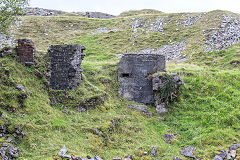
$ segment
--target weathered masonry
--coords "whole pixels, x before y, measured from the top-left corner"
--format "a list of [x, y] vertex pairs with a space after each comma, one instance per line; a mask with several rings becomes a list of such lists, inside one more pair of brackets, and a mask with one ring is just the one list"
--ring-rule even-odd
[[121, 82], [121, 85], [119, 89], [119, 95], [126, 99], [144, 103], [146, 104], [150, 104], [154, 103], [154, 96], [152, 84], [152, 80], [150, 78], [149, 80], [149, 75], [153, 74], [160, 71], [165, 71], [165, 56], [158, 54], [144, 54], [134, 53], [130, 53], [128, 54], [124, 54], [119, 64], [118, 77], [119, 82]]
[[85, 47], [80, 45], [74, 44], [76, 45], [70, 45], [64, 44], [66, 45], [54, 45], [50, 46], [48, 50], [50, 59], [51, 70], [50, 83], [50, 87], [53, 89], [59, 90], [72, 89], [76, 89], [77, 86], [81, 84], [81, 72], [83, 71], [81, 67], [82, 60], [83, 60], [85, 55], [83, 54], [83, 50], [85, 50]]
[[24, 64], [30, 65], [34, 63], [35, 49], [33, 41], [25, 39], [19, 39], [18, 42], [18, 46], [16, 48], [17, 54], [20, 62]]

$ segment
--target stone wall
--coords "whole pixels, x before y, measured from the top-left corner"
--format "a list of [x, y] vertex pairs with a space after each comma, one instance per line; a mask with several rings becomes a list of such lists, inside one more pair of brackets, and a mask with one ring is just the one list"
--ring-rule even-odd
[[149, 74], [150, 75], [159, 71], [164, 71], [165, 69], [165, 58], [163, 55], [155, 54], [124, 54], [121, 60], [120, 59], [118, 74], [118, 80], [122, 83], [119, 89], [119, 95], [126, 99], [144, 103], [146, 104], [150, 104], [154, 103], [154, 99], [152, 86], [152, 82], [149, 78]]
[[18, 46], [16, 48], [18, 57], [21, 63], [26, 64], [33, 64], [34, 62], [35, 49], [33, 41], [25, 39], [19, 39], [18, 42]]
[[81, 81], [81, 72], [83, 71], [81, 67], [81, 64], [84, 57], [83, 50], [85, 50], [84, 46], [79, 45], [75, 44], [77, 45], [54, 45], [50, 46], [48, 50], [50, 59], [51, 70], [50, 83], [50, 87], [53, 89], [61, 90], [70, 89], [76, 89], [77, 86], [80, 85]]

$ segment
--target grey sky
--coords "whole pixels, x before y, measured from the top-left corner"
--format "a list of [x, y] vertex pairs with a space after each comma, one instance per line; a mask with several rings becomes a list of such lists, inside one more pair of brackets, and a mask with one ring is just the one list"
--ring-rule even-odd
[[240, 0], [30, 0], [30, 7], [36, 7], [52, 9], [56, 9], [66, 11], [95, 11], [108, 13], [112, 14], [117, 15], [124, 11], [140, 9], [156, 9], [167, 13], [188, 12], [201, 12], [214, 10], [218, 9], [231, 11], [236, 13], [240, 13]]

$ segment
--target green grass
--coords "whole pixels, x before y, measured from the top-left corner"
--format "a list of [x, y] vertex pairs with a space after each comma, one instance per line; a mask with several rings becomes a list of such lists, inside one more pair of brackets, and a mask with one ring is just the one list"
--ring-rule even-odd
[[[122, 157], [133, 154], [135, 159], [151, 159], [151, 156], [142, 156], [143, 151], [150, 152], [151, 146], [156, 145], [158, 149], [158, 156], [171, 160], [174, 155], [184, 159], [179, 153], [182, 147], [190, 145], [197, 147], [196, 156], [202, 159], [212, 159], [216, 151], [222, 148], [226, 148], [240, 139], [240, 111], [239, 98], [240, 92], [239, 51], [239, 43], [222, 51], [207, 53], [203, 52], [204, 46], [202, 31], [220, 24], [219, 15], [227, 12], [223, 11], [213, 11], [206, 15], [193, 26], [183, 28], [176, 25], [179, 21], [184, 20], [183, 13], [176, 14], [154, 13], [148, 14], [131, 12], [110, 20], [90, 19], [74, 16], [36, 17], [24, 17], [23, 24], [16, 34], [18, 38], [28, 38], [33, 40], [38, 51], [36, 60], [37, 64], [35, 67], [26, 67], [19, 63], [13, 58], [9, 56], [0, 59], [1, 78], [0, 83], [0, 104], [16, 109], [14, 113], [2, 108], [3, 116], [1, 123], [7, 123], [11, 126], [20, 125], [26, 134], [25, 138], [16, 144], [22, 149], [21, 159], [51, 159], [52, 155], [57, 154], [61, 147], [65, 144], [71, 154], [82, 156], [91, 155], [98, 155], [110, 159], [114, 157]], [[178, 64], [173, 62], [167, 64], [167, 72], [179, 72], [185, 83], [181, 95], [175, 103], [170, 104], [169, 113], [164, 115], [167, 121], [159, 121], [157, 116], [146, 117], [139, 112], [130, 109], [126, 106], [134, 103], [125, 100], [119, 97], [117, 91], [120, 84], [117, 81], [118, 58], [116, 58], [116, 54], [141, 50], [148, 47], [158, 48], [169, 43], [170, 41], [175, 42], [186, 40], [186, 49], [184, 53], [189, 55], [189, 60], [185, 63]], [[46, 74], [48, 59], [45, 55], [49, 44], [74, 43], [86, 46], [85, 57], [82, 66], [84, 70], [82, 84], [74, 91], [67, 92], [48, 90], [45, 86], [46, 78], [40, 79], [34, 75], [36, 71]], [[137, 33], [138, 37], [134, 38], [133, 32], [130, 27], [132, 18], [140, 18], [142, 23], [151, 24], [159, 17], [168, 17], [164, 26], [164, 33], [149, 32], [145, 30]], [[172, 133], [179, 132], [172, 144], [166, 143], [162, 138], [170, 129]], [[27, 98], [21, 104], [18, 98], [22, 93], [15, 88], [19, 84], [25, 85]], [[102, 33], [93, 35], [90, 33], [101, 27], [106, 27], [119, 30], [116, 32]], [[86, 105], [93, 108], [84, 113], [76, 112], [74, 108], [82, 105]], [[94, 129], [99, 129], [104, 136], [98, 136], [94, 134]], [[53, 95], [57, 100], [57, 104], [49, 105]], [[96, 106], [87, 105], [88, 101], [96, 100]], [[67, 108], [70, 112], [69, 116], [61, 112]], [[117, 121], [117, 126], [112, 126], [112, 120]], [[154, 106], [149, 106], [151, 111], [155, 110]], [[109, 132], [109, 128], [113, 128], [113, 132]], [[105, 104], [101, 103], [104, 98]], [[198, 14], [193, 12], [192, 16]]]

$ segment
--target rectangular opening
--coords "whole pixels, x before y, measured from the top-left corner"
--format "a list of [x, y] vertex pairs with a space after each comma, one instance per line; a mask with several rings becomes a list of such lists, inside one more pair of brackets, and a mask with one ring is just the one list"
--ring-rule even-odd
[[123, 73], [122, 72], [121, 77], [125, 78], [129, 78], [130, 77], [130, 73]]

